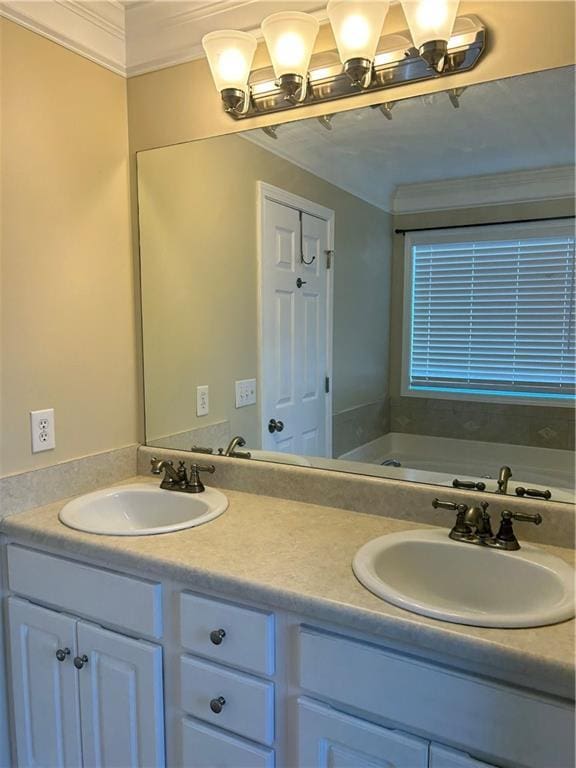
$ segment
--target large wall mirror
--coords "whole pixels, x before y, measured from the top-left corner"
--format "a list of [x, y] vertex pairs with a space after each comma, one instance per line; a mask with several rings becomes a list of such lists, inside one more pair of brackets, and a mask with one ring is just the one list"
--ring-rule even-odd
[[570, 502], [574, 481], [575, 328], [574, 293], [574, 70], [562, 68], [421, 97], [281, 125], [276, 131], [256, 130], [142, 152], [137, 156], [147, 445], [230, 453], [246, 460], [265, 460], [429, 483]]

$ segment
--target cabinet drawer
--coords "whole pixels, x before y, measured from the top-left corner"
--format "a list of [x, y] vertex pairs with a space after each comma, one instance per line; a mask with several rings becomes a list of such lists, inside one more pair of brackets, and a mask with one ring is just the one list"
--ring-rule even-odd
[[[265, 744], [272, 744], [274, 737], [274, 687], [272, 683], [264, 681], [190, 657], [181, 657], [181, 706], [185, 712], [205, 721]], [[220, 697], [225, 701], [219, 713], [213, 712], [210, 705], [211, 701]]]
[[[274, 671], [274, 618], [273, 614], [242, 607], [221, 601], [210, 599], [187, 593], [182, 593], [180, 605], [181, 611], [181, 643], [185, 649], [221, 662], [266, 675], [271, 675]], [[224, 631], [221, 642], [211, 640], [211, 634], [220, 630]]]
[[188, 719], [182, 719], [182, 758], [183, 768], [243, 768], [274, 768], [274, 750], [262, 748], [209, 727]]
[[357, 768], [428, 768], [428, 742], [418, 738], [377, 726], [357, 718], [346, 715], [301, 698], [298, 703], [299, 739], [299, 765], [303, 768], [343, 768], [353, 766]]
[[429, 768], [496, 768], [486, 763], [478, 761], [465, 754], [438, 745], [432, 744], [430, 750]]
[[153, 638], [160, 638], [162, 634], [161, 584], [138, 579], [14, 545], [8, 545], [8, 564], [9, 588], [15, 593], [73, 613]]
[[304, 689], [321, 697], [386, 719], [408, 730], [420, 731], [470, 753], [489, 754], [495, 761], [536, 768], [574, 764], [574, 712], [572, 703], [534, 694], [524, 690], [465, 675], [455, 670], [430, 664], [381, 649], [377, 646], [303, 627], [300, 632], [300, 684]]

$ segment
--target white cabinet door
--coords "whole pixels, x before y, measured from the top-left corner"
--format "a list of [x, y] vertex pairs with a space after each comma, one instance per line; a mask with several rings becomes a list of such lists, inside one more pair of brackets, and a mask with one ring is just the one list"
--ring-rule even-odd
[[11, 658], [13, 706], [17, 752], [17, 764], [22, 768], [46, 767], [55, 768], [65, 767], [76, 768], [82, 764], [78, 687], [78, 677], [72, 661], [76, 653], [76, 620], [15, 598], [8, 598], [8, 605]]
[[464, 753], [444, 747], [438, 745], [432, 744], [430, 750], [430, 760], [429, 764], [430, 768], [495, 768], [486, 763], [474, 759]]
[[299, 722], [299, 768], [428, 768], [428, 742], [399, 732], [383, 728], [354, 717], [343, 714], [305, 699], [298, 700]]
[[82, 720], [82, 739], [84, 754], [84, 766], [91, 768], [161, 768], [164, 764], [164, 746], [162, 676], [162, 648], [146, 641], [132, 639], [79, 621], [78, 626], [78, 655], [87, 657], [87, 662], [79, 673]]

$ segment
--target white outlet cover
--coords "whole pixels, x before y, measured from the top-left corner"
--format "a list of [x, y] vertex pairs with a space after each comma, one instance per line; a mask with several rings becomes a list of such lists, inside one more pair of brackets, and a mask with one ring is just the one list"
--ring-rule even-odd
[[256, 402], [256, 379], [249, 379], [245, 380], [239, 380], [235, 382], [235, 391], [236, 409], [250, 405], [254, 405]]
[[46, 410], [30, 411], [30, 417], [32, 452], [36, 453], [54, 449], [56, 447], [55, 438], [55, 428], [54, 409], [44, 409]]
[[202, 385], [197, 387], [196, 410], [196, 416], [203, 416], [208, 415], [209, 411], [209, 389], [208, 385]]

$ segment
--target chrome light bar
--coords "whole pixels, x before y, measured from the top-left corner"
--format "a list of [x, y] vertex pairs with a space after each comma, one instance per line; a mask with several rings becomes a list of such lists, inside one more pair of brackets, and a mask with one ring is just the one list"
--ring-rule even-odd
[[281, 89], [276, 81], [271, 67], [253, 71], [249, 77], [250, 94], [248, 102], [237, 108], [233, 102], [224, 103], [225, 111], [236, 120], [298, 108], [303, 106], [322, 103], [361, 94], [383, 90], [414, 82], [436, 79], [473, 69], [485, 51], [486, 29], [478, 17], [472, 14], [456, 18], [453, 33], [449, 41], [444, 69], [440, 74], [422, 58], [413, 46], [409, 31], [381, 37], [370, 76], [362, 81], [354, 81], [342, 66], [336, 49], [313, 55], [311, 59], [305, 98], [298, 100], [287, 97], [286, 89]]

